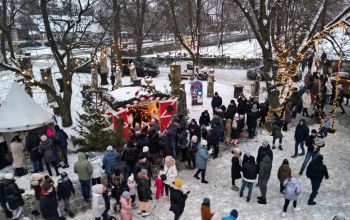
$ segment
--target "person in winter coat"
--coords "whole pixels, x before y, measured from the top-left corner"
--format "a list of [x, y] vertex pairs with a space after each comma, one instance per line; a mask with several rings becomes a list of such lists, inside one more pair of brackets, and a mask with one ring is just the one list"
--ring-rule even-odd
[[282, 164], [281, 165], [278, 170], [277, 176], [280, 182], [280, 191], [282, 194], [285, 188], [284, 185], [284, 181], [289, 178], [291, 177], [291, 170], [289, 165], [289, 161], [286, 159], [284, 159]]
[[187, 195], [191, 192], [184, 193], [182, 187], [183, 182], [182, 181], [180, 178], [176, 178], [171, 188], [170, 189], [170, 212], [171, 210], [174, 214], [175, 215], [174, 220], [178, 220], [182, 214], [184, 210], [185, 206], [185, 202], [187, 198]]
[[242, 178], [241, 173], [241, 167], [240, 163], [241, 151], [239, 148], [234, 148], [230, 150], [233, 155], [231, 161], [232, 162], [231, 169], [231, 173], [232, 185], [231, 189], [235, 191], [238, 191], [239, 189], [240, 188], [236, 186], [235, 181], [237, 179], [238, 179]]
[[153, 154], [159, 152], [159, 134], [160, 128], [156, 120], [157, 119], [152, 119], [150, 124], [150, 128], [147, 130], [147, 134], [150, 142], [149, 148], [150, 146], [150, 152]]
[[292, 101], [291, 101], [287, 98], [285, 99], [287, 100], [284, 107], [284, 124], [282, 129], [283, 131], [287, 131], [288, 129], [288, 124], [291, 123], [292, 120], [293, 108], [295, 108], [295, 106], [293, 107]]
[[30, 130], [27, 137], [26, 138], [26, 149], [30, 154], [30, 158], [32, 162], [33, 166], [33, 171], [34, 173], [43, 172], [43, 167], [42, 158], [39, 152], [40, 139], [38, 135], [32, 130]]
[[201, 115], [199, 119], [199, 126], [202, 127], [202, 126], [206, 127], [210, 126], [210, 116], [208, 112], [208, 110], [204, 110]]
[[80, 180], [82, 194], [85, 201], [87, 202], [89, 201], [91, 186], [91, 177], [93, 170], [91, 163], [88, 161], [86, 156], [85, 153], [81, 152], [79, 152], [78, 155], [78, 160], [74, 165], [74, 173], [78, 174], [79, 182]]
[[232, 130], [232, 121], [231, 119], [227, 119], [226, 121], [225, 128], [225, 132], [224, 130], [225, 136], [224, 142], [227, 146], [228, 145], [231, 143], [232, 139], [231, 140]]
[[233, 209], [230, 213], [230, 215], [226, 217], [224, 217], [220, 220], [237, 220], [238, 216], [238, 211], [235, 209]]
[[13, 167], [15, 176], [20, 176], [18, 177], [25, 175], [26, 173], [24, 166], [25, 160], [24, 151], [24, 147], [22, 143], [22, 141], [18, 135], [17, 135], [15, 136], [14, 136], [10, 144], [10, 147], [13, 159], [12, 166]]
[[56, 139], [56, 144], [57, 142], [60, 148], [64, 163], [65, 164], [61, 167], [63, 168], [67, 168], [69, 167], [67, 153], [68, 141], [68, 136], [64, 130], [62, 129], [57, 125], [55, 125]]
[[149, 212], [150, 207], [149, 200], [152, 200], [152, 196], [151, 198], [152, 193], [151, 189], [150, 180], [148, 176], [148, 172], [146, 169], [142, 169], [138, 174], [138, 182], [137, 189], [139, 201], [139, 214], [141, 214], [143, 218], [150, 215], [150, 210]]
[[113, 208], [116, 212], [119, 204], [120, 197], [122, 193], [126, 188], [126, 184], [124, 175], [123, 174], [119, 169], [115, 169], [113, 174], [111, 178], [111, 184], [112, 188], [111, 193], [112, 197], [114, 198], [116, 202]]
[[254, 156], [248, 154], [244, 154], [245, 158], [242, 164], [242, 168], [243, 178], [242, 184], [240, 190], [240, 197], [244, 196], [243, 195], [244, 190], [247, 185], [248, 189], [248, 193], [247, 200], [245, 201], [249, 202], [251, 197], [252, 192], [254, 183], [256, 178], [257, 178], [258, 168], [256, 162], [255, 164], [255, 160]]
[[213, 123], [212, 128], [210, 131], [210, 138], [209, 142], [213, 147], [214, 150], [213, 157], [215, 160], [218, 157], [219, 153], [219, 144], [221, 137], [221, 129], [218, 124], [214, 124]]
[[57, 220], [59, 219], [58, 204], [56, 196], [56, 193], [52, 185], [48, 182], [44, 182], [42, 185], [42, 190], [40, 196], [40, 211], [42, 215], [42, 217], [46, 220]]
[[240, 136], [240, 130], [238, 126], [238, 125], [240, 118], [239, 114], [237, 113], [236, 113], [233, 120], [232, 125], [231, 139], [231, 144], [232, 144], [236, 145], [238, 142], [238, 140]]
[[259, 127], [262, 127], [263, 124], [264, 126], [266, 122], [266, 118], [268, 114], [269, 106], [269, 101], [267, 98], [264, 103], [260, 103], [260, 112], [261, 118], [259, 123]]
[[299, 172], [299, 175], [302, 175], [307, 165], [310, 160], [315, 158], [318, 155], [319, 151], [315, 143], [315, 141], [317, 134], [317, 132], [314, 128], [311, 132], [311, 136], [310, 134], [305, 141], [305, 145], [307, 146], [307, 150], [303, 163]]
[[323, 164], [323, 155], [319, 155], [308, 165], [306, 175], [311, 181], [312, 189], [308, 202], [308, 205], [315, 205], [314, 199], [316, 198], [319, 189], [323, 179], [324, 178], [327, 180], [329, 178], [328, 173], [327, 166]]
[[174, 158], [170, 156], [167, 156], [164, 161], [164, 167], [163, 171], [166, 177], [166, 180], [164, 181], [165, 187], [165, 193], [167, 197], [169, 194], [169, 190], [171, 185], [175, 180], [177, 176], [176, 162]]
[[[198, 138], [195, 134], [194, 136], [192, 136], [191, 140], [187, 148], [187, 160], [188, 164], [187, 168], [191, 169], [192, 168], [194, 169], [196, 166], [196, 164], [195, 159], [198, 148], [199, 140], [198, 142]], [[192, 162], [192, 166], [191, 165]]]
[[24, 190], [19, 188], [17, 184], [15, 183], [14, 176], [12, 173], [5, 173], [4, 175], [3, 186], [4, 200], [6, 201], [6, 205], [8, 209], [12, 211], [12, 219], [20, 219], [21, 216], [23, 211], [24, 201], [22, 197], [22, 195], [25, 191]]
[[231, 121], [233, 120], [234, 116], [237, 112], [237, 108], [236, 104], [234, 100], [231, 100], [230, 103], [227, 108], [226, 114], [225, 118], [226, 116], [226, 119], [231, 119]]
[[57, 158], [55, 157], [54, 148], [54, 144], [51, 139], [47, 139], [49, 138], [45, 135], [42, 135], [40, 139], [41, 139], [41, 143], [39, 147], [39, 151], [43, 156], [44, 161], [48, 172], [50, 176], [52, 176], [52, 172], [50, 167], [50, 163], [54, 168], [56, 172], [56, 176], [59, 176], [60, 174], [58, 170], [57, 162]]
[[322, 138], [327, 136], [328, 133], [331, 128], [331, 124], [329, 116], [325, 114], [321, 120], [322, 127], [321, 128], [319, 132], [319, 133]]
[[34, 189], [35, 196], [36, 202], [32, 212], [32, 215], [37, 216], [41, 214], [39, 212], [40, 208], [40, 194], [42, 189], [40, 183], [43, 181], [44, 177], [42, 174], [38, 173], [33, 173], [31, 176], [31, 178], [30, 185], [32, 189]]
[[159, 173], [159, 174], [155, 180], [154, 185], [156, 189], [156, 200], [159, 200], [162, 195], [163, 197], [164, 191], [164, 183], [162, 179], [162, 176], [166, 174], [161, 170]]
[[137, 142], [134, 140], [130, 140], [132, 141], [129, 141], [123, 151], [122, 158], [126, 163], [129, 169], [129, 175], [133, 173], [134, 173], [135, 164], [137, 163], [139, 153], [137, 147]]
[[[295, 134], [294, 133], [295, 145], [295, 154], [290, 157], [295, 158], [298, 156], [303, 156], [305, 153], [304, 147], [304, 143], [307, 138], [309, 134], [309, 129], [304, 119], [301, 119], [296, 127]], [[298, 146], [300, 145], [302, 152], [303, 153], [298, 154]]]
[[211, 220], [214, 214], [215, 213], [211, 213], [210, 206], [210, 199], [208, 198], [204, 198], [204, 199], [201, 206], [201, 214], [202, 220]]
[[257, 121], [260, 116], [260, 112], [258, 108], [257, 104], [253, 104], [251, 109], [250, 110], [247, 114], [247, 122], [249, 137], [252, 138], [254, 137], [256, 133]]
[[257, 162], [259, 169], [259, 173], [258, 182], [260, 189], [261, 193], [261, 197], [258, 197], [258, 203], [261, 204], [266, 204], [266, 200], [267, 184], [269, 180], [271, 173], [273, 157], [273, 153], [268, 142], [269, 141], [263, 141], [262, 145], [259, 149], [257, 158]]
[[8, 208], [6, 205], [6, 201], [4, 187], [4, 174], [0, 173], [0, 204], [2, 208], [2, 210], [5, 214], [8, 219], [12, 218], [12, 213]]
[[288, 206], [291, 200], [293, 202], [294, 211], [299, 211], [299, 208], [297, 208], [297, 201], [299, 196], [301, 192], [300, 181], [298, 178], [298, 174], [297, 173], [293, 171], [291, 177], [287, 178], [284, 182], [283, 185], [285, 189], [284, 195], [285, 199], [285, 204], [284, 202], [282, 217], [285, 217]]
[[101, 184], [101, 176], [102, 172], [101, 161], [100, 157], [96, 154], [92, 152], [90, 153], [89, 154], [88, 159], [92, 167], [92, 171], [93, 170], [91, 175], [92, 185]]
[[275, 113], [273, 113], [272, 122], [272, 129], [273, 143], [272, 149], [275, 149], [275, 142], [278, 138], [279, 140], [279, 147], [277, 147], [281, 150], [283, 150], [282, 145], [282, 137], [283, 139], [282, 131], [281, 131], [283, 126], [283, 122], [279, 116]]
[[[142, 154], [144, 155], [141, 155], [139, 161], [136, 163], [135, 168], [135, 176], [138, 176], [138, 174], [142, 169], [146, 169], [147, 171], [148, 178], [151, 179], [153, 175], [152, 169], [152, 165], [151, 164], [147, 159], [146, 155]], [[138, 178], [137, 181], [138, 183]]]
[[62, 199], [64, 203], [65, 210], [69, 215], [72, 219], [74, 216], [74, 215], [70, 207], [70, 197], [73, 195], [75, 195], [75, 191], [71, 180], [68, 178], [68, 174], [65, 172], [64, 171], [61, 175], [61, 179], [58, 180], [57, 195], [58, 200], [60, 200]]
[[185, 127], [182, 131], [180, 128], [179, 138], [179, 142], [178, 142], [180, 150], [181, 150], [181, 162], [186, 162], [187, 160], [187, 146], [189, 143], [189, 132], [188, 132]]
[[174, 121], [172, 121], [167, 129], [168, 130], [167, 135], [168, 135], [168, 139], [170, 146], [172, 150], [172, 155], [175, 159], [176, 157], [177, 146], [178, 140], [178, 129]]
[[197, 146], [196, 161], [196, 166], [198, 169], [194, 176], [196, 179], [200, 179], [200, 177], [197, 176], [201, 173], [201, 182], [206, 184], [209, 182], [205, 180], [205, 175], [207, 166], [207, 162], [209, 157], [209, 153], [207, 149], [206, 150], [207, 141], [203, 139], [201, 144], [200, 142]]
[[211, 105], [213, 110], [213, 114], [215, 114], [215, 108], [220, 108], [222, 105], [222, 99], [219, 95], [218, 92], [215, 92], [211, 102]]
[[110, 182], [110, 179], [113, 173], [113, 171], [112, 169], [115, 164], [119, 158], [119, 156], [117, 152], [112, 146], [108, 146], [105, 152], [102, 162], [102, 167], [105, 171], [108, 178], [108, 182]]
[[188, 129], [190, 134], [190, 138], [191, 140], [194, 135], [197, 136], [197, 137], [200, 142], [201, 138], [201, 133], [200, 128], [195, 119], [192, 119], [189, 125], [188, 124]]
[[135, 205], [136, 195], [136, 182], [134, 176], [134, 174], [131, 174], [128, 178], [127, 184], [130, 195], [132, 202], [133, 206]]
[[106, 191], [106, 187], [102, 184], [97, 184], [93, 186], [92, 187], [92, 215], [94, 216], [95, 220], [101, 220], [106, 208], [106, 206], [104, 198], [102, 194]]
[[302, 99], [303, 103], [303, 107], [302, 116], [310, 117], [308, 113], [308, 108], [309, 110], [312, 106], [312, 103], [310, 91], [308, 88], [304, 94], [303, 93]]
[[326, 85], [325, 83], [326, 88], [325, 101], [326, 103], [324, 104], [331, 104], [331, 99], [333, 88], [332, 84], [331, 84], [330, 80], [327, 80]]
[[113, 92], [115, 83], [116, 78], [114, 73], [112, 71], [110, 78], [112, 87], [111, 91], [112, 90]]
[[121, 207], [120, 214], [121, 220], [132, 220], [132, 202], [130, 197], [130, 193], [128, 191], [124, 191], [121, 196], [119, 202]]

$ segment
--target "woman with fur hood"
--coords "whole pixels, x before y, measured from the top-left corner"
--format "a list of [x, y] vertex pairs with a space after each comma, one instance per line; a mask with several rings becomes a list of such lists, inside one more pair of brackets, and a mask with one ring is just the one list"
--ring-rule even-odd
[[152, 194], [150, 182], [148, 175], [148, 171], [145, 169], [141, 169], [141, 170], [138, 174], [138, 184], [137, 189], [139, 201], [139, 210], [138, 214], [141, 215], [143, 216], [141, 217], [145, 217], [150, 215], [149, 208], [150, 210], [150, 204], [149, 200], [152, 200], [151, 194], [152, 196]]
[[241, 163], [240, 165], [241, 150], [238, 148], [233, 148], [231, 151], [232, 155], [233, 153], [232, 160], [231, 171], [232, 185], [231, 189], [235, 191], [238, 191], [239, 189], [240, 188], [235, 185], [235, 180], [238, 179], [242, 178], [241, 173]]
[[284, 197], [285, 195], [285, 204], [284, 202], [282, 217], [285, 217], [288, 206], [291, 200], [293, 202], [294, 211], [299, 211], [299, 208], [297, 208], [297, 201], [299, 196], [301, 192], [300, 181], [298, 178], [298, 176], [297, 172], [293, 171], [291, 177], [285, 180], [283, 184], [285, 188]]
[[280, 182], [280, 191], [282, 194], [285, 188], [284, 185], [284, 181], [289, 178], [291, 177], [291, 170], [289, 165], [289, 161], [286, 159], [284, 159], [282, 164], [279, 168], [278, 170], [278, 174], [277, 175]]
[[97, 184], [93, 186], [92, 187], [92, 213], [95, 219], [95, 220], [99, 220], [101, 219], [106, 207], [105, 206], [105, 201], [102, 194], [103, 194], [106, 189], [106, 187], [102, 184]]
[[30, 185], [33, 190], [34, 188], [36, 202], [32, 212], [33, 215], [36, 216], [40, 215], [39, 211], [40, 209], [40, 193], [42, 189], [41, 190], [41, 185], [40, 185], [44, 178], [44, 176], [42, 174], [38, 173], [33, 173], [31, 177]]
[[164, 181], [165, 187], [165, 193], [167, 197], [169, 194], [170, 185], [174, 182], [177, 176], [177, 172], [176, 163], [175, 159], [171, 156], [166, 156], [164, 160], [164, 169], [163, 171], [166, 176], [166, 180]]

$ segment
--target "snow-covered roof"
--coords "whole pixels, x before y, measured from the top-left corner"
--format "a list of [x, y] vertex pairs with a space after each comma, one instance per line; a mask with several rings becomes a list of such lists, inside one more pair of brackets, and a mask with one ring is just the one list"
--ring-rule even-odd
[[[93, 16], [82, 16], [81, 21], [73, 30], [73, 31], [78, 32], [82, 32], [86, 29], [87, 34], [88, 33], [101, 33], [104, 31], [102, 26], [97, 22]], [[53, 31], [53, 32], [57, 32], [62, 33], [64, 32], [68, 24], [64, 21], [73, 21], [73, 22], [78, 20], [77, 16], [73, 17], [65, 15], [50, 15], [49, 20], [50, 18], [50, 25]], [[45, 28], [44, 23], [42, 17], [42, 15], [30, 15], [31, 18], [38, 28], [40, 32], [45, 32]]]
[[5, 99], [1, 104], [0, 109], [0, 132], [12, 132], [19, 131], [28, 130], [36, 128], [52, 123], [52, 115], [33, 100], [17, 83], [13, 83], [12, 86]]
[[109, 93], [115, 100], [116, 101], [122, 101], [129, 100], [136, 97], [136, 93], [142, 90], [142, 87], [123, 87], [116, 89], [112, 91]]

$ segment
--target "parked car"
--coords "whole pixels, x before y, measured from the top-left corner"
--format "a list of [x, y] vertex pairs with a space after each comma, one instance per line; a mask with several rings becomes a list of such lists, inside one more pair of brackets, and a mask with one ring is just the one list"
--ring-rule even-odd
[[[191, 80], [193, 79], [193, 75], [194, 67], [192, 62], [186, 62], [188, 63], [182, 62], [180, 62], [181, 70], [181, 79], [187, 79]], [[207, 80], [208, 74], [208, 69], [206, 68], [201, 68], [198, 73], [194, 73], [197, 79], [202, 80]], [[168, 76], [170, 80], [170, 73]]]
[[18, 44], [19, 49], [20, 48], [31, 47], [39, 47], [43, 45], [39, 42], [31, 40], [32, 41], [27, 41], [23, 43]]
[[149, 59], [141, 57], [123, 57], [122, 60], [123, 65], [122, 72], [125, 77], [126, 74], [126, 76], [130, 75], [130, 72], [129, 65], [133, 62], [136, 68], [137, 76], [142, 77], [149, 76], [154, 77], [158, 75], [159, 75], [160, 72], [158, 66], [156, 65]]

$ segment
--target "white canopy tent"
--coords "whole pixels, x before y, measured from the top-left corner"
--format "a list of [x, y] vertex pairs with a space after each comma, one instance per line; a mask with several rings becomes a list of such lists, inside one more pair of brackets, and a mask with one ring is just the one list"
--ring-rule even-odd
[[49, 124], [53, 122], [53, 118], [52, 114], [43, 108], [32, 99], [17, 83], [13, 83], [12, 86], [5, 99], [1, 104], [0, 109], [0, 132], [13, 132], [33, 129]]

